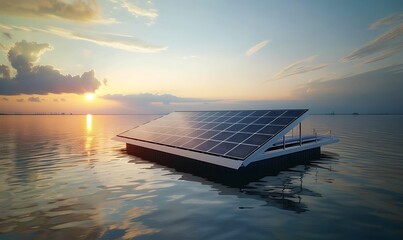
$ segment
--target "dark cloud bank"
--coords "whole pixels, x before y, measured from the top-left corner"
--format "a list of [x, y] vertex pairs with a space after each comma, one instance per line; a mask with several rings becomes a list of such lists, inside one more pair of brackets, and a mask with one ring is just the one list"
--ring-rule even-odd
[[173, 111], [186, 110], [227, 110], [250, 109], [297, 108], [307, 108], [311, 110], [311, 113], [326, 113], [347, 114], [357, 112], [363, 114], [403, 114], [403, 64], [399, 65], [387, 67], [351, 76], [327, 81], [314, 81], [310, 83], [302, 85], [293, 91], [294, 100], [253, 100], [249, 101], [233, 100], [214, 100], [195, 98], [183, 98], [168, 94], [159, 95], [146, 93], [142, 94], [123, 95], [117, 94], [104, 96], [105, 99], [121, 102], [125, 108], [121, 109], [116, 109], [117, 113], [165, 113]]
[[63, 75], [51, 66], [35, 65], [42, 53], [52, 48], [46, 43], [41, 44], [34, 42], [26, 42], [25, 40], [16, 43], [8, 52], [8, 59], [11, 65], [18, 73], [12, 78], [9, 67], [5, 65], [0, 65], [0, 95], [38, 94], [41, 95], [45, 95], [51, 93], [57, 94], [66, 93], [71, 93], [82, 94], [88, 92], [94, 92], [101, 84], [101, 82], [95, 78], [95, 74], [93, 70], [83, 73], [81, 76]]
[[125, 103], [125, 104], [146, 105], [157, 103], [168, 105], [175, 103], [203, 103], [214, 102], [218, 100], [212, 100], [196, 98], [185, 98], [179, 97], [169, 94], [158, 94], [144, 93], [142, 94], [133, 94], [127, 95], [117, 94], [113, 94], [102, 96], [106, 99], [119, 101]]
[[130, 94], [126, 95], [118, 94], [111, 94], [103, 96], [104, 100], [105, 99], [116, 101], [122, 103], [122, 108], [116, 108], [112, 110], [112, 113], [168, 113], [173, 111], [184, 110], [193, 110], [197, 109], [199, 110], [205, 107], [210, 108], [221, 101], [217, 100], [211, 99], [189, 98], [179, 97], [174, 95], [168, 94], [160, 94], [142, 93], [140, 94]]
[[339, 79], [327, 81], [316, 81], [302, 86], [294, 91], [294, 95], [308, 106], [313, 109], [319, 112], [327, 112], [334, 111], [337, 113], [349, 113], [353, 112], [368, 113], [403, 113], [403, 64], [383, 68]]

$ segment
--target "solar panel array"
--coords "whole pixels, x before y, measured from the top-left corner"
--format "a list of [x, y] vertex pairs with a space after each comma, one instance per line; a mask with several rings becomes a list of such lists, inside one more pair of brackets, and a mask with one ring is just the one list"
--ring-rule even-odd
[[308, 110], [299, 108], [298, 110], [268, 110], [246, 111], [213, 111], [191, 112], [175, 112], [134, 128], [117, 136], [168, 146], [215, 155], [237, 160], [243, 160], [271, 139]]

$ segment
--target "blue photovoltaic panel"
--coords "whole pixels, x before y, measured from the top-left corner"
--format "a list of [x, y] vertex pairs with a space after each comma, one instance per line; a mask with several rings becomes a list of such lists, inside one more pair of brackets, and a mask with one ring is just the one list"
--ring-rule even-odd
[[305, 109], [291, 110], [273, 110], [241, 111], [212, 111], [190, 112], [174, 112], [120, 134], [118, 136], [182, 149], [220, 156], [227, 158], [239, 160], [243, 160], [279, 133], [308, 110]]

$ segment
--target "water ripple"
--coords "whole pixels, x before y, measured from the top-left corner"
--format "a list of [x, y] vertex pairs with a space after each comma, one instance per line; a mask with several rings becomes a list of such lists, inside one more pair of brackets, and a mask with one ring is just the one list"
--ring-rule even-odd
[[158, 116], [102, 116], [94, 115], [89, 128], [86, 116], [0, 116], [0, 239], [131, 239], [135, 238], [166, 239], [184, 238], [195, 239], [240, 239], [286, 238], [335, 239], [396, 238], [402, 236], [403, 212], [403, 193], [401, 187], [403, 166], [402, 159], [403, 134], [402, 130], [403, 116], [311, 116], [304, 125], [304, 131], [311, 133], [311, 126], [321, 129], [329, 129], [341, 139], [340, 143], [325, 147], [321, 158], [304, 165], [300, 165], [239, 185], [234, 185], [192, 173], [186, 173], [133, 156], [127, 155], [124, 144], [110, 140], [116, 134]]

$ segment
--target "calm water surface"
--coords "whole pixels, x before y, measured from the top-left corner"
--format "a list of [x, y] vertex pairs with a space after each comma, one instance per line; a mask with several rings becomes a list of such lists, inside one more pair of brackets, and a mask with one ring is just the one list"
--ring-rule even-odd
[[306, 165], [299, 165], [242, 186], [234, 187], [162, 166], [134, 156], [126, 155], [125, 144], [111, 140], [114, 135], [156, 117], [148, 115], [105, 116], [96, 115], [92, 116], [0, 116], [0, 239], [233, 239], [394, 239], [403, 238], [403, 116], [311, 116], [303, 124], [304, 131], [311, 132], [314, 126], [319, 132], [332, 129], [332, 133], [340, 137], [341, 142], [323, 148], [324, 156]]

